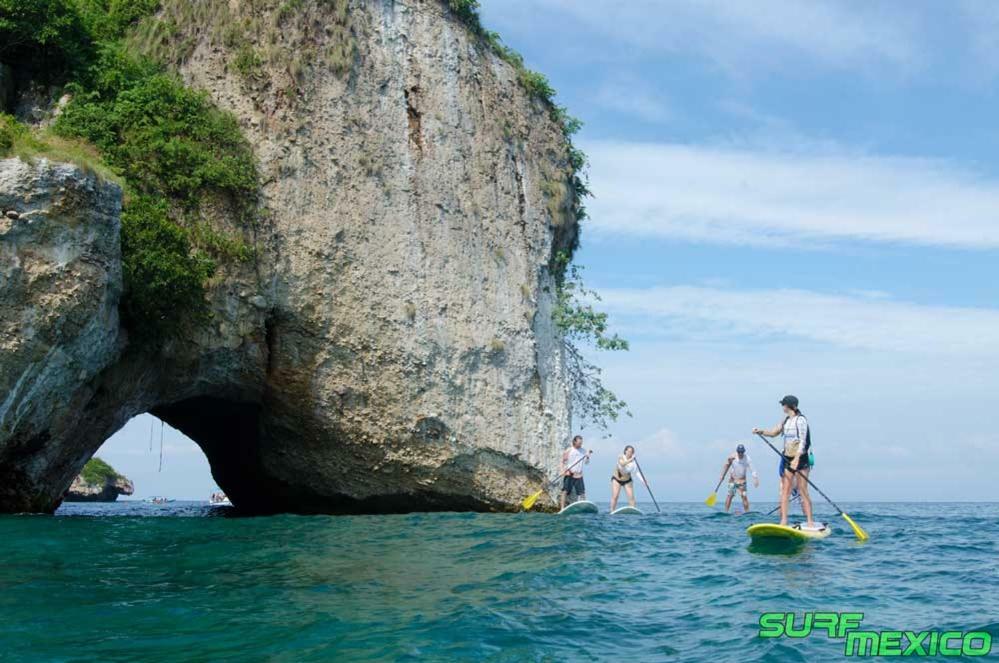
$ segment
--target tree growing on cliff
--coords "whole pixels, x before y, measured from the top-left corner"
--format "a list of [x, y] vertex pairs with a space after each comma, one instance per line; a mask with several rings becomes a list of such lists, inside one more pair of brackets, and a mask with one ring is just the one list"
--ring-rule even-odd
[[608, 332], [608, 314], [596, 310], [592, 304], [600, 301], [599, 295], [585, 286], [582, 280], [582, 268], [569, 262], [569, 256], [563, 252], [555, 256], [559, 281], [556, 291], [556, 305], [553, 312], [553, 320], [565, 337], [566, 361], [574, 413], [581, 421], [591, 423], [604, 430], [623, 413], [630, 415], [626, 403], [605, 387], [601, 379], [601, 369], [587, 359], [580, 345], [587, 345], [599, 350], [619, 351], [628, 349], [628, 342], [617, 335]]
[[105, 483], [107, 481], [113, 481], [121, 476], [113, 467], [103, 460], [95, 456], [87, 462], [80, 474], [81, 478], [88, 483], [97, 485]]
[[45, 82], [57, 82], [86, 65], [93, 53], [93, 41], [73, 0], [0, 0], [0, 60], [14, 67], [22, 77], [36, 79]]

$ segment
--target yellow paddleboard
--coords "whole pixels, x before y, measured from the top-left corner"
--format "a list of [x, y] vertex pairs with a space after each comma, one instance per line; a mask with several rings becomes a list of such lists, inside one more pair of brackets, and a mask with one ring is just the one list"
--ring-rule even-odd
[[772, 539], [794, 540], [803, 542], [812, 539], [821, 539], [831, 535], [831, 529], [825, 524], [817, 523], [814, 529], [803, 528], [801, 524], [790, 526], [769, 523], [753, 524], [747, 528], [747, 534], [755, 541], [759, 540]]

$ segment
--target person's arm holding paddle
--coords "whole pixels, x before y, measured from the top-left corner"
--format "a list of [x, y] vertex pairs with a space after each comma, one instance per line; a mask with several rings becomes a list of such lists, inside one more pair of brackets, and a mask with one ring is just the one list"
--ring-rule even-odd
[[753, 434], [762, 435], [768, 437], [775, 437], [779, 435], [782, 431], [783, 427], [783, 422], [779, 423], [771, 429], [767, 429], [755, 428], [752, 431]]
[[705, 501], [705, 504], [712, 508], [715, 504], [717, 499], [717, 492], [724, 480], [726, 472], [727, 472], [732, 462], [732, 457], [730, 456], [727, 460], [724, 466], [719, 480], [714, 490]]

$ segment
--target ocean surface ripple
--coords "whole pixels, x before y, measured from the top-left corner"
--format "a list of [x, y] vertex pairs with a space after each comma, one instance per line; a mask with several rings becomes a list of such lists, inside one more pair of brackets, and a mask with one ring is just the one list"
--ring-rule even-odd
[[752, 522], [773, 520], [759, 513], [728, 517], [701, 504], [665, 504], [660, 515], [647, 503], [642, 517], [576, 516], [447, 513], [349, 517], [289, 516], [242, 518], [196, 503], [66, 504], [55, 516], [0, 516], [0, 659], [19, 661], [257, 661], [605, 661], [821, 661], [842, 659], [844, 642], [816, 635], [800, 640], [758, 638], [758, 619], [763, 611], [863, 611], [865, 628], [906, 630], [987, 629], [999, 640], [999, 504], [843, 504], [872, 537], [858, 544], [844, 521], [828, 510], [817, 513], [835, 527], [832, 537], [792, 550], [753, 550], [744, 529]]

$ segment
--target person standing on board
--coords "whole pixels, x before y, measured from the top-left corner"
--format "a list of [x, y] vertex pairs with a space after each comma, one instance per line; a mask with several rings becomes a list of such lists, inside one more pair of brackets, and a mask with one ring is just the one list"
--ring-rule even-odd
[[747, 494], [747, 472], [752, 474], [754, 481], [754, 487], [759, 488], [758, 474], [755, 470], [743, 444], [739, 444], [735, 452], [728, 457], [722, 471], [719, 481], [723, 480], [725, 475], [729, 471], [728, 493], [725, 504], [725, 511], [729, 512], [734, 495], [739, 492], [745, 512], [749, 512], [750, 507]]
[[610, 511], [613, 512], [616, 508], [621, 488], [625, 489], [630, 507], [636, 507], [633, 479], [635, 475], [645, 483], [647, 482], [637, 466], [637, 462], [635, 458], [635, 450], [633, 446], [627, 445], [618, 459], [617, 464], [611, 478], [611, 494]]
[[783, 435], [784, 445], [783, 461], [784, 471], [781, 477], [780, 503], [781, 525], [787, 525], [789, 500], [794, 487], [798, 490], [803, 511], [806, 516], [806, 528], [814, 528], [812, 508], [807, 479], [810, 469], [809, 453], [811, 445], [808, 421], [799, 408], [799, 399], [792, 395], [786, 395], [780, 402], [784, 415], [783, 421], [770, 430], [754, 428], [752, 433], [772, 437]]
[[590, 452], [582, 451], [583, 437], [577, 434], [572, 440], [571, 446], [564, 450], [561, 461], [561, 472], [563, 476], [563, 486], [560, 498], [560, 508], [565, 509], [568, 496], [573, 492], [577, 493], [575, 501], [585, 500], [585, 485], [583, 479], [583, 466], [589, 463]]

